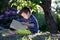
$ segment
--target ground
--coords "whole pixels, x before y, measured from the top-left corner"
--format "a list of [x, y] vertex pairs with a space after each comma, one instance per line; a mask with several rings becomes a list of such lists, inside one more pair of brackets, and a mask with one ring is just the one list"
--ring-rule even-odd
[[[48, 32], [42, 32], [44, 33], [41, 32], [33, 35], [27, 34], [14, 34], [16, 33], [12, 31], [12, 33], [10, 30], [6, 31], [8, 30], [2, 30], [6, 32], [3, 32], [3, 35], [1, 35], [2, 33], [2, 31], [0, 31], [0, 40], [58, 40], [59, 37], [60, 39], [60, 34], [51, 34]], [[9, 33], [10, 31], [10, 35]], [[4, 34], [5, 34], [5, 35], [4, 36]], [[27, 38], [27, 36], [28, 36], [28, 37]]]

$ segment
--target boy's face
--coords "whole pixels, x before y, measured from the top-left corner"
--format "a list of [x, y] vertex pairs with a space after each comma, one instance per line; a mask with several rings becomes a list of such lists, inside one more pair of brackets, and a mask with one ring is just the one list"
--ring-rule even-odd
[[29, 19], [30, 15], [30, 13], [28, 11], [27, 13], [23, 12], [22, 11], [21, 15], [23, 18], [28, 19]]

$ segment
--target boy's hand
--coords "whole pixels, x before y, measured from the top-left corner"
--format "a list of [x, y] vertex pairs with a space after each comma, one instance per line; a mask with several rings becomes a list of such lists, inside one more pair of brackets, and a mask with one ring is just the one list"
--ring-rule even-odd
[[29, 25], [29, 23], [21, 22], [23, 25], [27, 25], [29, 27], [34, 28], [34, 23], [30, 23]]
[[26, 27], [26, 30], [28, 30], [28, 27]]

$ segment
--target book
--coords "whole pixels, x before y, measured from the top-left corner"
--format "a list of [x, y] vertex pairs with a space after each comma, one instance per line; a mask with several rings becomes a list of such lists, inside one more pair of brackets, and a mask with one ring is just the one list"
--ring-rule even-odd
[[12, 23], [10, 24], [10, 28], [17, 29], [15, 30], [21, 29], [22, 30], [26, 30], [27, 25], [20, 24], [22, 23], [16, 20], [12, 20]]

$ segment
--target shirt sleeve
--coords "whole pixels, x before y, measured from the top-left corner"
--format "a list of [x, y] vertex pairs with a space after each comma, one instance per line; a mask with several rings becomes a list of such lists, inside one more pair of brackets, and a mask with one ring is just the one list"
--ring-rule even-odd
[[37, 28], [38, 26], [38, 24], [35, 18], [31, 17], [33, 18], [30, 18], [30, 23], [29, 21], [30, 25], [32, 22], [34, 24], [34, 28]]

